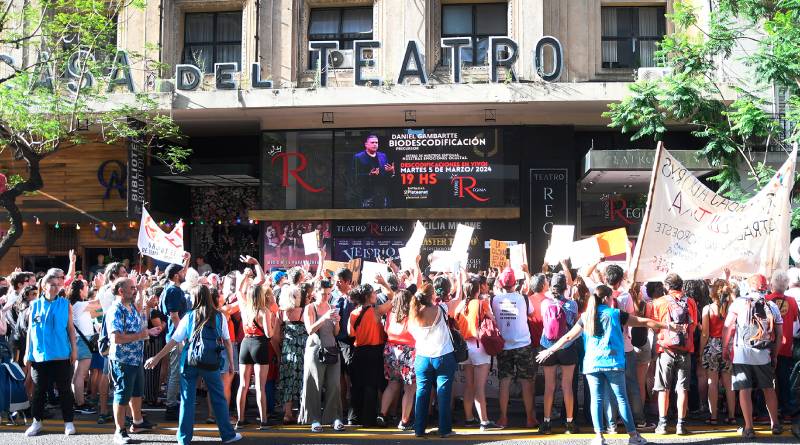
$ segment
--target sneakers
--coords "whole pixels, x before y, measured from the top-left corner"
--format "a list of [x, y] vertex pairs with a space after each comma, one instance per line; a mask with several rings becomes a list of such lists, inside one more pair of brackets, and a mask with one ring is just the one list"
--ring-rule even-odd
[[480, 430], [482, 431], [486, 431], [501, 430], [504, 428], [501, 426], [496, 424], [496, 423], [492, 421], [488, 421], [480, 424]]
[[606, 445], [606, 442], [604, 438], [602, 437], [594, 436], [596, 437], [593, 437], [590, 443], [592, 445]]
[[151, 423], [144, 418], [141, 423], [132, 423], [129, 429], [130, 433], [138, 433], [150, 430], [152, 430], [155, 425]]
[[92, 406], [87, 403], [74, 407], [74, 411], [79, 414], [86, 415], [96, 414], [97, 410]]
[[387, 421], [385, 417], [386, 416], [380, 415], [376, 417], [376, 426], [381, 428], [385, 428], [387, 425]]
[[648, 443], [648, 441], [641, 436], [641, 435], [637, 433], [630, 435], [628, 442], [629, 445], [644, 445]]
[[31, 425], [25, 432], [25, 436], [30, 437], [32, 437], [38, 435], [41, 430], [43, 426], [41, 421], [34, 419]]
[[73, 422], [65, 422], [65, 428], [64, 432], [65, 436], [75, 435], [76, 434], [76, 430], [74, 425]]
[[113, 438], [113, 443], [116, 445], [126, 445], [130, 442], [130, 438], [128, 435], [127, 431], [123, 430], [117, 430], [114, 435]]
[[552, 434], [551, 428], [550, 421], [544, 421], [540, 424], [539, 429], [539, 434], [545, 434], [547, 435]]
[[240, 433], [236, 433], [234, 437], [223, 442], [225, 444], [237, 442], [243, 438], [241, 434]]
[[659, 435], [664, 435], [668, 434], [667, 430], [667, 426], [666, 422], [662, 422], [660, 420], [654, 431], [654, 434]]
[[778, 424], [771, 427], [771, 431], [772, 435], [782, 435], [782, 434], [784, 430], [783, 425], [779, 424]]
[[616, 424], [612, 424], [608, 426], [605, 433], [610, 435], [617, 434], [617, 428]]
[[567, 421], [565, 425], [565, 433], [568, 434], [577, 434], [579, 430], [577, 426], [575, 425], [574, 421]]
[[401, 420], [398, 425], [398, 429], [401, 431], [409, 431], [414, 429], [414, 427], [412, 423], [405, 423]]
[[258, 430], [263, 431], [269, 430], [270, 428], [270, 426], [268, 422], [264, 422], [262, 421], [259, 426], [258, 429]]
[[345, 427], [343, 423], [340, 419], [336, 419], [333, 423], [333, 430], [339, 432], [344, 431], [345, 429]]
[[468, 419], [464, 421], [464, 427], [478, 427], [482, 424], [481, 423], [477, 418], [472, 418], [474, 419]]
[[686, 426], [683, 422], [679, 422], [676, 426], [676, 434], [679, 435], [689, 435], [690, 433], [689, 429]]
[[324, 430], [323, 429], [322, 425], [318, 422], [313, 422], [310, 428], [312, 433], [320, 433]]
[[234, 429], [238, 430], [241, 429], [250, 424], [250, 422], [246, 420], [242, 419], [243, 420], [237, 420], [237, 422], [235, 424]]
[[448, 438], [456, 435], [456, 433], [455, 432], [451, 430], [450, 432], [439, 434], [440, 438]]

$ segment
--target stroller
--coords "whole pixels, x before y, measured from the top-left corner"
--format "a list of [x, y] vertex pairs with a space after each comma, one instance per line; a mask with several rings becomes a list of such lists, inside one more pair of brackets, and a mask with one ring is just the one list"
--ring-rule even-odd
[[30, 406], [29, 400], [24, 386], [25, 374], [18, 364], [10, 360], [10, 352], [5, 341], [0, 341], [0, 414], [6, 413], [11, 423], [17, 425], [21, 419], [22, 424], [26, 424], [27, 420], [24, 413]]

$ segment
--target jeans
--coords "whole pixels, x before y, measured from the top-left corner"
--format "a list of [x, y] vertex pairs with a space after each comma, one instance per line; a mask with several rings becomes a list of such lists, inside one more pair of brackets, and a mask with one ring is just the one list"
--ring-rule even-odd
[[233, 438], [236, 434], [229, 420], [229, 412], [223, 389], [221, 377], [219, 370], [205, 370], [186, 365], [180, 375], [180, 408], [177, 438], [180, 445], [189, 445], [192, 441], [196, 408], [195, 404], [197, 383], [198, 377], [202, 377], [205, 382], [222, 442]]
[[181, 383], [180, 375], [181, 371], [180, 360], [182, 355], [183, 343], [179, 343], [169, 354], [169, 363], [167, 387], [166, 400], [165, 405], [169, 408], [176, 409], [180, 393]]
[[627, 400], [625, 376], [623, 371], [603, 371], [586, 374], [591, 397], [590, 406], [592, 414], [592, 422], [596, 433], [604, 432], [603, 419], [603, 414], [604, 400], [612, 395], [616, 398], [619, 411], [625, 424], [626, 429], [628, 433], [636, 431], [630, 407]]
[[449, 434], [452, 430], [452, 414], [450, 408], [450, 402], [453, 379], [457, 364], [453, 353], [449, 353], [443, 356], [434, 358], [424, 357], [417, 355], [415, 359], [415, 369], [417, 390], [416, 391], [414, 428], [417, 435], [424, 434], [427, 421], [431, 392], [434, 382], [436, 386], [437, 402], [439, 416], [439, 434]]
[[[637, 375], [637, 366], [636, 353], [633, 351], [625, 353], [626, 359], [625, 377], [627, 398], [631, 409], [634, 421], [638, 423], [645, 421], [641, 399]], [[618, 412], [616, 399], [608, 386], [606, 393], [610, 396], [604, 398], [604, 410], [607, 416], [608, 425], [610, 426], [615, 422]]]
[[778, 356], [777, 359], [776, 373], [775, 371], [777, 394], [780, 413], [784, 416], [792, 416], [796, 410], [797, 402], [794, 400], [791, 388], [791, 371], [795, 364], [791, 357], [783, 356]]
[[46, 393], [51, 388], [54, 382], [58, 390], [62, 416], [64, 422], [72, 422], [74, 417], [74, 397], [71, 386], [71, 382], [73, 373], [73, 368], [70, 364], [69, 360], [52, 360], [54, 361], [35, 362], [31, 362], [31, 377], [34, 385], [31, 403], [32, 417], [37, 420], [43, 421], [44, 417]]

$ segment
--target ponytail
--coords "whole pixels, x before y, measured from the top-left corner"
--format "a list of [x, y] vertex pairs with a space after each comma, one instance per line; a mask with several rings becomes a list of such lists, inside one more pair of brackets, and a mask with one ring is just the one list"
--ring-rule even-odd
[[605, 285], [601, 285], [596, 288], [595, 292], [588, 301], [585, 313], [584, 329], [589, 336], [600, 336], [603, 332], [603, 328], [600, 322], [600, 316], [599, 307], [605, 299], [612, 295], [612, 291], [611, 288]]

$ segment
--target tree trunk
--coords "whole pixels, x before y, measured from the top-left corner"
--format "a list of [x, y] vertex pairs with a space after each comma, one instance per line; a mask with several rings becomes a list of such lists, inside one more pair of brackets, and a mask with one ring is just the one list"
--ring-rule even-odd
[[28, 167], [28, 179], [17, 184], [12, 188], [0, 193], [0, 206], [8, 212], [10, 226], [4, 237], [0, 241], [0, 259], [2, 259], [23, 234], [22, 214], [15, 200], [23, 193], [28, 192], [33, 192], [42, 188], [43, 182], [40, 171], [40, 156], [25, 148], [19, 148], [18, 151], [26, 162]]

